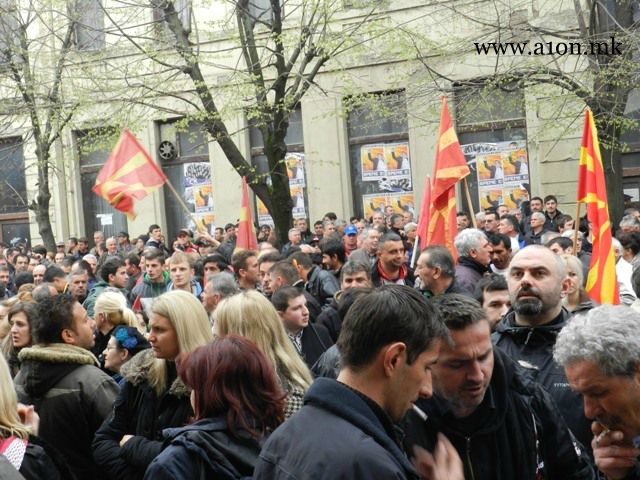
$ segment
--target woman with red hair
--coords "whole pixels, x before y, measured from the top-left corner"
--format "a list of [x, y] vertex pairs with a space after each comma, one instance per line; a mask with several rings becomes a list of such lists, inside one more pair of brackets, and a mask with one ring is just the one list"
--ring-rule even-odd
[[285, 394], [280, 388], [273, 368], [263, 353], [249, 339], [236, 335], [228, 335], [182, 356], [177, 361], [178, 374], [185, 384], [192, 389], [191, 401], [196, 421], [187, 427], [166, 429], [164, 433], [166, 447], [150, 465], [145, 474], [145, 480], [174, 480], [202, 478], [213, 479], [239, 478], [252, 475], [265, 435], [271, 432], [283, 421], [284, 415]]

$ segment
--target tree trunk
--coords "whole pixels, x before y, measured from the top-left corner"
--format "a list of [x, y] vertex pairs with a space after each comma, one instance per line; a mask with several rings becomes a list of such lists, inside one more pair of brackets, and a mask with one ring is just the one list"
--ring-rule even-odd
[[50, 215], [50, 205], [51, 195], [49, 187], [49, 180], [48, 163], [49, 157], [48, 152], [44, 152], [41, 146], [36, 146], [38, 184], [38, 190], [36, 198], [32, 202], [30, 208], [34, 211], [39, 233], [47, 251], [56, 252], [56, 243], [51, 224]]
[[623, 178], [621, 152], [617, 150], [612, 150], [607, 147], [601, 146], [601, 153], [603, 164], [607, 194], [607, 199], [609, 214], [613, 231], [614, 233], [624, 213], [623, 186]]

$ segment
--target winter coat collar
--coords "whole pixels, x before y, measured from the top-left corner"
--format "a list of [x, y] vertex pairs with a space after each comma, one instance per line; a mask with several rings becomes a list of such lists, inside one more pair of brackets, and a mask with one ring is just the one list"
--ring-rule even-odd
[[[140, 352], [133, 357], [121, 367], [120, 373], [125, 380], [135, 386], [140, 386], [149, 383], [151, 376], [151, 371], [156, 358], [151, 349], [147, 349]], [[168, 393], [177, 397], [188, 397], [191, 391], [182, 381], [178, 376], [170, 386]]]
[[47, 344], [35, 345], [31, 347], [23, 348], [20, 352], [19, 357], [20, 361], [24, 362], [30, 360], [43, 363], [61, 363], [83, 365], [90, 365], [99, 366], [97, 359], [91, 352], [83, 348], [63, 343]]
[[98, 367], [98, 362], [95, 356], [89, 351], [79, 347], [62, 343], [36, 345], [21, 350], [19, 357], [23, 367], [18, 375], [24, 377], [24, 388], [28, 395], [37, 398], [43, 397], [49, 390], [55, 386], [67, 376], [79, 368], [86, 366]]
[[470, 257], [465, 256], [461, 256], [458, 261], [459, 266], [464, 266], [478, 272], [483, 275], [485, 273], [489, 271], [489, 267], [486, 267], [477, 262]]
[[394, 457], [396, 461], [405, 471], [415, 475], [415, 470], [399, 446], [386, 432], [380, 421], [372, 410], [360, 396], [335, 380], [324, 378], [317, 378], [305, 395], [305, 405], [309, 404], [330, 412], [336, 416], [344, 419], [370, 436]]

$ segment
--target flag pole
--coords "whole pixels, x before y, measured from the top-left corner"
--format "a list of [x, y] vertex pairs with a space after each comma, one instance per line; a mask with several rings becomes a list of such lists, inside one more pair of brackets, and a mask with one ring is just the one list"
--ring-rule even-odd
[[193, 215], [193, 212], [191, 212], [186, 204], [175, 188], [172, 184], [168, 177], [166, 177], [166, 184], [177, 200], [179, 204], [185, 211], [189, 217], [193, 222], [198, 232], [202, 233], [201, 227], [196, 219]]
[[573, 255], [576, 256], [578, 255], [577, 246], [577, 240], [579, 228], [579, 222], [581, 206], [581, 202], [579, 201], [578, 200], [576, 207], [576, 216], [574, 222], [573, 248]]
[[414, 245], [410, 262], [410, 267], [413, 269], [415, 265], [416, 257], [416, 253], [419, 248], [420, 238], [420, 236], [416, 236], [416, 239]]
[[469, 208], [473, 227], [476, 229], [478, 228], [474, 211], [467, 180], [467, 179], [466, 175], [463, 180], [466, 199], [468, 204], [468, 208]]

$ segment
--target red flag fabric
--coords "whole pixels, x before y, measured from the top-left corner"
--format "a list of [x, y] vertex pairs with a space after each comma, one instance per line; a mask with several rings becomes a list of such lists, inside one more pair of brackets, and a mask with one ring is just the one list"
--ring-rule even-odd
[[253, 250], [257, 250], [258, 247], [256, 233], [255, 233], [251, 210], [249, 204], [248, 188], [245, 177], [242, 177], [242, 197], [240, 215], [236, 245], [236, 250], [248, 249]]
[[431, 187], [431, 180], [429, 175], [426, 175], [425, 184], [420, 213], [416, 234], [416, 242], [419, 242], [419, 248], [423, 250], [427, 239], [427, 233], [430, 219], [431, 199], [432, 188]]
[[471, 173], [463, 154], [447, 106], [446, 98], [442, 96], [442, 106], [440, 122], [439, 137], [435, 163], [431, 199], [432, 203], [425, 247], [434, 244], [445, 245], [457, 259], [457, 254], [453, 245], [453, 241], [457, 233], [455, 184]]
[[167, 179], [162, 171], [132, 133], [128, 129], [124, 129], [115, 147], [97, 176], [93, 191], [104, 199], [116, 209], [126, 214], [130, 218], [135, 218], [134, 205], [134, 200], [141, 200], [164, 184]]
[[588, 108], [585, 112], [585, 117], [579, 165], [578, 202], [586, 203], [587, 219], [593, 223], [593, 242], [591, 262], [586, 284], [586, 292], [593, 301], [603, 304], [619, 304], [619, 292], [616, 274], [616, 265], [612, 242], [611, 228], [607, 204], [607, 199], [605, 179], [596, 127], [594, 121], [592, 113]]

